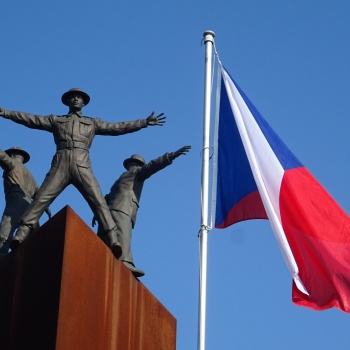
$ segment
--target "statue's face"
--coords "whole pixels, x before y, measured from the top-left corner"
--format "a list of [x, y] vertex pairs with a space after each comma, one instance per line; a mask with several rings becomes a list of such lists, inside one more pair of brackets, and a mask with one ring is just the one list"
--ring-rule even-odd
[[84, 102], [82, 96], [78, 94], [73, 94], [69, 97], [68, 101], [70, 110], [81, 110], [84, 105]]
[[22, 155], [13, 153], [11, 154], [11, 158], [13, 158], [22, 163], [23, 163], [24, 159], [24, 157]]
[[134, 161], [129, 161], [129, 163], [127, 165], [127, 170], [131, 170], [135, 168], [140, 167], [140, 164], [138, 162]]

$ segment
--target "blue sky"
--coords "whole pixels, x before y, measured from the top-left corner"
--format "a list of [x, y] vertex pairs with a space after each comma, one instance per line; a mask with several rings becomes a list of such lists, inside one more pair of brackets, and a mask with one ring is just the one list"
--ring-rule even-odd
[[[350, 4], [346, 0], [292, 1], [225, 0], [211, 1], [135, 1], [128, 3], [107, 0], [93, 1], [11, 0], [0, 5], [1, 69], [0, 105], [7, 109], [19, 110], [41, 115], [66, 113], [67, 109], [60, 101], [62, 93], [73, 87], [80, 87], [91, 95], [91, 102], [84, 110], [85, 115], [111, 121], [124, 121], [147, 117], [152, 110], [166, 113], [167, 124], [118, 137], [96, 137], [90, 151], [94, 172], [105, 194], [123, 170], [122, 161], [136, 152], [148, 160], [186, 145], [192, 145], [191, 152], [148, 180], [145, 185], [133, 241], [134, 262], [147, 273], [142, 282], [177, 319], [177, 350], [197, 349], [197, 341], [199, 258], [200, 192], [204, 83], [204, 46], [201, 42], [203, 32], [209, 28], [216, 33], [215, 42], [222, 63], [285, 143], [346, 211], [350, 212], [349, 118]], [[291, 301], [291, 278], [268, 222], [259, 220], [237, 224], [224, 230], [212, 230], [209, 235], [208, 249], [207, 350], [226, 349], [348, 349], [350, 316], [336, 309], [318, 312], [293, 305]], [[1, 149], [17, 146], [24, 148], [33, 156], [28, 165], [39, 183], [43, 181], [55, 150], [51, 134], [26, 128], [1, 119]], [[54, 214], [68, 203], [86, 223], [91, 224], [92, 213], [76, 189], [70, 186], [52, 204], [51, 209]], [[0, 209], [5, 201], [0, 197]], [[47, 221], [44, 213], [41, 223]]]

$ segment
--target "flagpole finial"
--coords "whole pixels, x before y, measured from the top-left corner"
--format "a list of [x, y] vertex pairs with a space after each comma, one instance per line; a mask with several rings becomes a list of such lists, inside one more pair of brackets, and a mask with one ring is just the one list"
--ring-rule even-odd
[[203, 34], [204, 40], [204, 42], [210, 41], [213, 42], [214, 40], [215, 34], [214, 32], [210, 30], [206, 30]]

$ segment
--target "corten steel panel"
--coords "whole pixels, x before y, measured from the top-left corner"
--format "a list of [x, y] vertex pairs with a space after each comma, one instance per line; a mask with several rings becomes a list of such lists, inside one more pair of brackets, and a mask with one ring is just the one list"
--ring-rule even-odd
[[[0, 295], [2, 299], [0, 317], [1, 334], [0, 339], [0, 348], [13, 350], [26, 349], [54, 349], [55, 347], [61, 276], [61, 272], [65, 222], [60, 220], [65, 215], [58, 215], [30, 236], [16, 252], [12, 253], [0, 260]], [[3, 314], [3, 305], [7, 305]]]
[[91, 230], [74, 212], [71, 208], [66, 207], [41, 228], [30, 236], [21, 246], [15, 254], [11, 254], [0, 261], [0, 297], [11, 300], [5, 309], [5, 313], [0, 312], [0, 339], [5, 339], [6, 347], [0, 349], [25, 349], [30, 348], [41, 349], [74, 350], [78, 349], [95, 350], [113, 349], [130, 350], [174, 350], [176, 346], [176, 320], [147, 289], [143, 284], [136, 279], [124, 265], [115, 259], [110, 251]]

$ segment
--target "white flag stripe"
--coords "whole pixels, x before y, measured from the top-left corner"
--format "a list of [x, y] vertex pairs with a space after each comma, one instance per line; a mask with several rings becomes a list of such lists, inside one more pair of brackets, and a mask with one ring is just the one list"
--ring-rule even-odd
[[246, 104], [226, 71], [222, 68], [222, 74], [229, 100], [240, 135], [253, 173], [254, 178], [276, 238], [286, 263], [299, 290], [304, 293], [308, 294], [298, 275], [299, 270], [287, 240], [281, 224], [279, 206], [279, 191], [284, 171], [281, 165], [264, 136]]
[[254, 153], [257, 164], [259, 170], [268, 194], [269, 198], [280, 221], [279, 196], [280, 188], [284, 172], [284, 170], [263, 134], [255, 119], [252, 115], [249, 109], [233, 82], [229, 77], [225, 77], [231, 93], [232, 93], [232, 97], [236, 102], [240, 111], [242, 118], [248, 137], [248, 139]]

